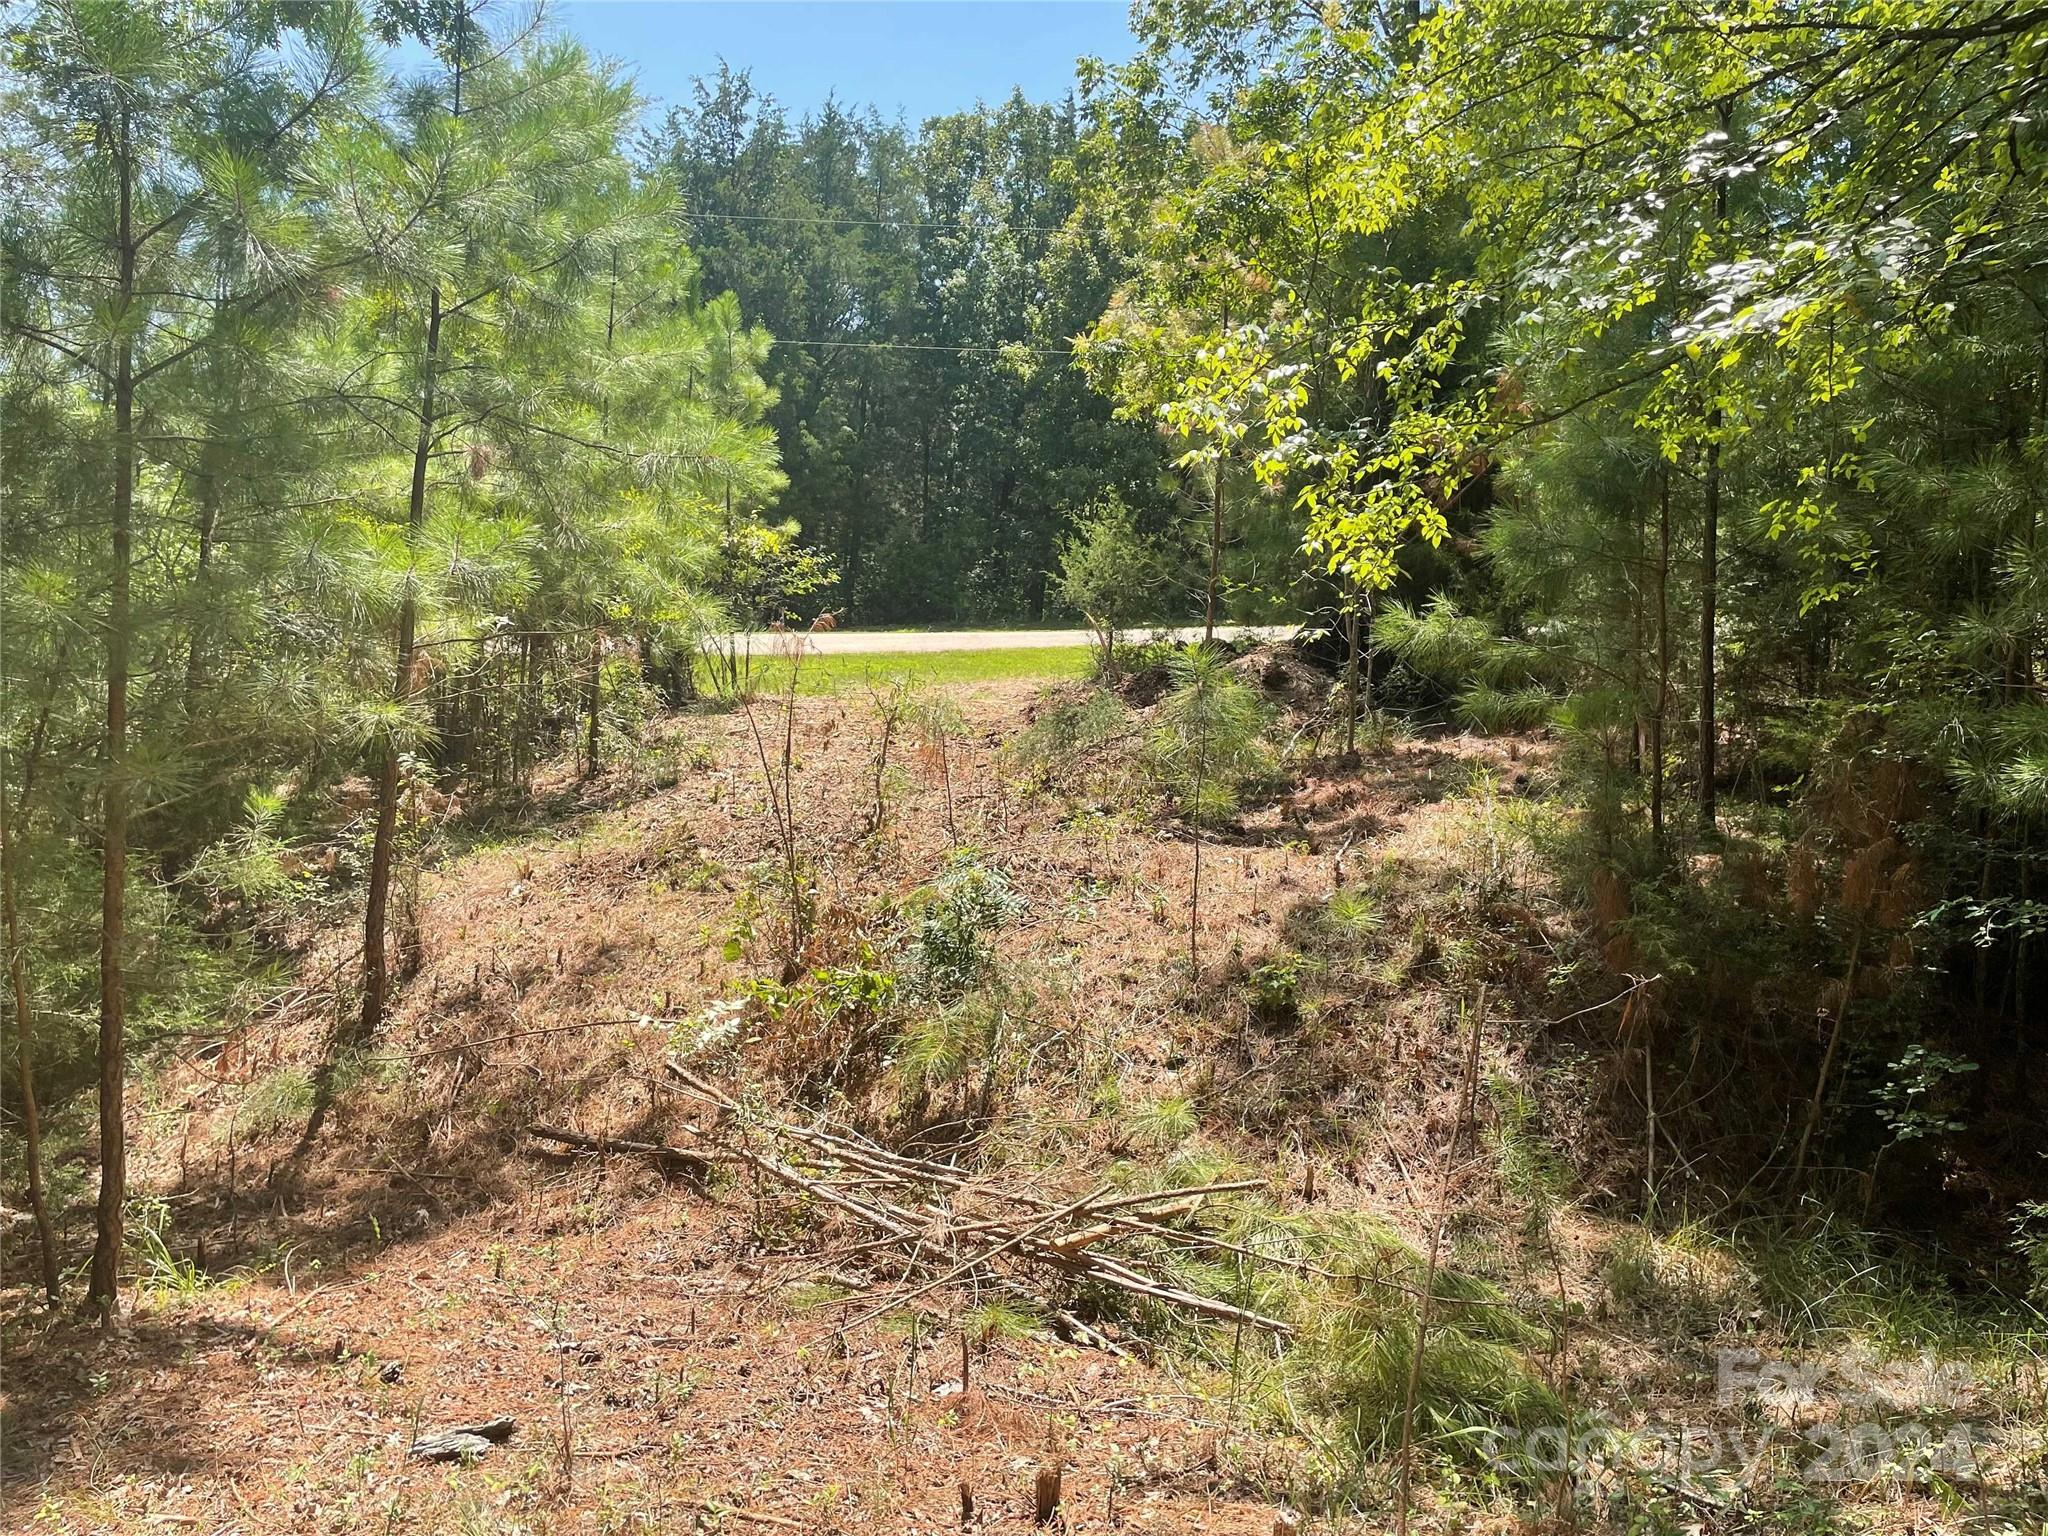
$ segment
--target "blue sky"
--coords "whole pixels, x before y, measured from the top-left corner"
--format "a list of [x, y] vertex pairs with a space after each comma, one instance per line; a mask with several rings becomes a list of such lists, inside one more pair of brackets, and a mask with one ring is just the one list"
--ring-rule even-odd
[[1071, 86], [1075, 58], [1087, 53], [1119, 61], [1134, 52], [1124, 0], [557, 0], [550, 12], [556, 23], [585, 41], [594, 51], [626, 62], [643, 93], [665, 103], [684, 99], [692, 76], [715, 73], [719, 59], [751, 71], [756, 85], [799, 115], [833, 95], [847, 104], [873, 104], [892, 117], [899, 109], [913, 127], [925, 117], [1001, 100], [1016, 86], [1035, 100], [1053, 99]]

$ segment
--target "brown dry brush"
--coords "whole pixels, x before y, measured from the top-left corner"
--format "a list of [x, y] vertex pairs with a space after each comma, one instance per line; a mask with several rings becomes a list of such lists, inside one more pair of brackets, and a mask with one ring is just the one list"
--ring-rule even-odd
[[795, 700], [805, 657], [808, 653], [807, 635], [821, 623], [823, 616], [804, 631], [778, 634], [778, 646], [790, 659], [781, 700], [780, 740], [771, 756], [770, 736], [763, 729], [752, 693], [742, 694], [742, 702], [768, 802], [785, 886], [785, 934], [782, 955], [784, 984], [791, 983], [802, 970], [801, 957], [807, 942], [810, 916], [810, 895], [804, 879], [795, 800]]
[[861, 841], [876, 836], [883, 830], [888, 816], [888, 786], [891, 752], [897, 736], [909, 721], [912, 711], [912, 685], [908, 679], [898, 677], [881, 686], [869, 685], [869, 695], [872, 715], [875, 723], [868, 769], [871, 802], [858, 836]]
[[[1847, 770], [1813, 797], [1814, 819], [1776, 859], [1759, 847], [1732, 847], [1721, 869], [1735, 901], [1836, 954], [1834, 965], [1745, 969], [1737, 946], [1697, 955], [1704, 989], [1656, 997], [1653, 1012], [1691, 1045], [1683, 1082], [1660, 1084], [1649, 1057], [1652, 1012], [1632, 1006], [1614, 1046], [1610, 1085], [1639, 1100], [1646, 1126], [1645, 1170], [1653, 1170], [1660, 1140], [1693, 1177], [1710, 1176], [1710, 1167], [1681, 1151], [1674, 1117], [1659, 1117], [1660, 1099], [1696, 1123], [1704, 1113], [1716, 1147], [1747, 1142], [1753, 1154], [1728, 1161], [1721, 1169], [1744, 1191], [1761, 1179], [1803, 1184], [1812, 1169], [1868, 1004], [1910, 985], [1915, 974], [1914, 926], [1923, 887], [1921, 870], [1903, 842], [1919, 801], [1912, 773], [1897, 763]], [[1633, 978], [1656, 939], [1638, 939], [1631, 922], [1651, 891], [1632, 889], [1626, 874], [1606, 866], [1591, 875], [1590, 941], [1610, 970]], [[1703, 1068], [1707, 1082], [1800, 1082], [1787, 1094], [1757, 1093], [1742, 1104], [1723, 1099], [1712, 1112], [1693, 1087]], [[1800, 1023], [1796, 1034], [1726, 1028], [1726, 1016], [1771, 1010]], [[1720, 1017], [1710, 1026], [1708, 998], [1718, 1001]], [[1762, 1055], [1743, 1056], [1743, 1041]], [[1682, 1044], [1671, 1061], [1687, 1061]]]
[[1903, 930], [1912, 918], [1915, 871], [1910, 859], [1901, 859], [1898, 840], [1886, 830], [1846, 859], [1842, 869], [1839, 906], [1848, 923], [1845, 972], [1840, 981], [1822, 990], [1821, 1014], [1829, 1019], [1825, 1046], [1794, 1155], [1791, 1176], [1795, 1184], [1803, 1180], [1813, 1142], [1825, 1110], [1834, 1069], [1845, 1039], [1849, 1015], [1865, 968], [1865, 948], [1873, 932], [1894, 932], [1887, 959], [1900, 971], [1910, 962], [1910, 942]]

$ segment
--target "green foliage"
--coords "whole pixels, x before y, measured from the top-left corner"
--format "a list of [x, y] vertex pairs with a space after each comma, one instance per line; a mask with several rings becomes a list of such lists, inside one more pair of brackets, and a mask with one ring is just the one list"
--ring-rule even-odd
[[1089, 763], [1101, 761], [1131, 736], [1133, 716], [1128, 706], [1113, 692], [1103, 687], [1063, 691], [1045, 700], [1036, 717], [1005, 749], [1012, 762], [1055, 779]]
[[918, 1097], [973, 1084], [984, 1107], [1018, 1066], [1016, 1059], [1028, 1039], [1029, 1010], [1002, 987], [985, 987], [917, 1016], [902, 1030], [895, 1047], [894, 1066], [908, 1096]]
[[1154, 716], [1151, 750], [1160, 779], [1177, 797], [1182, 815], [1200, 825], [1215, 825], [1228, 821], [1235, 813], [1244, 784], [1267, 769], [1268, 755], [1263, 736], [1267, 715], [1258, 695], [1228, 670], [1228, 657], [1215, 648], [1200, 645], [1176, 653], [1168, 668], [1173, 690], [1162, 700]]
[[[1449, 1459], [1482, 1463], [1494, 1436], [1532, 1431], [1564, 1422], [1561, 1404], [1515, 1345], [1497, 1341], [1468, 1321], [1445, 1321], [1431, 1330], [1414, 1393], [1415, 1440]], [[1344, 1458], [1359, 1469], [1387, 1459], [1397, 1450], [1416, 1344], [1416, 1319], [1379, 1302], [1337, 1309], [1299, 1350], [1308, 1353], [1294, 1368], [1312, 1379], [1315, 1395], [1309, 1399], [1328, 1414]]]
[[383, 812], [374, 881], [395, 895], [399, 968], [412, 964], [409, 862], [463, 795], [520, 789], [540, 758], [589, 724], [594, 759], [645, 716], [644, 666], [687, 643], [718, 547], [759, 541], [757, 516], [782, 485], [762, 375], [770, 343], [727, 296], [707, 297], [680, 235], [673, 188], [628, 162], [634, 95], [613, 71], [541, 27], [498, 34], [445, 10], [405, 23], [434, 49], [427, 75], [394, 83], [387, 25], [345, 0], [308, 7], [38, 3], [11, 17], [4, 42], [12, 135], [3, 218], [0, 583], [8, 641], [0, 709], [9, 845], [31, 855], [20, 905], [49, 1106], [85, 1081], [86, 1021], [98, 1008], [90, 847], [125, 840], [126, 920], [100, 935], [104, 956], [126, 960], [126, 1039], [138, 1049], [167, 1029], [228, 1032], [272, 963], [260, 953], [360, 872], [358, 831], [328, 793], [364, 772]]
[[234, 1131], [241, 1136], [260, 1136], [303, 1119], [310, 1113], [315, 1101], [315, 1084], [309, 1072], [295, 1067], [281, 1067], [256, 1080], [245, 1093], [234, 1114]]
[[206, 1290], [211, 1282], [192, 1259], [178, 1257], [170, 1247], [171, 1207], [161, 1199], [148, 1199], [132, 1203], [129, 1233], [138, 1258], [143, 1291], [159, 1299], [188, 1298]]
[[2048, 1307], [2048, 1202], [2024, 1202], [2013, 1217], [2013, 1245], [2026, 1267], [2029, 1295], [2037, 1307]]
[[[849, 966], [817, 966], [789, 984], [758, 978], [744, 983], [740, 991], [772, 1017], [794, 1016], [825, 1025], [845, 1014], [870, 1017], [885, 1011], [897, 996], [898, 984], [895, 974], [874, 964], [872, 956], [865, 956]], [[702, 1025], [688, 1037], [697, 1049], [716, 1042], [723, 1036], [723, 1011], [716, 1005], [703, 1016]]]
[[[836, 578], [831, 565], [820, 553], [799, 543], [800, 530], [794, 520], [771, 524], [726, 513], [717, 538], [716, 551], [702, 580], [703, 597], [680, 615], [697, 643], [699, 664], [714, 695], [731, 700], [756, 689], [777, 693], [789, 663], [773, 645], [756, 645], [754, 630], [761, 624], [800, 625], [797, 604], [828, 588]], [[804, 692], [821, 687], [808, 676], [800, 680]]]
[[994, 960], [993, 934], [1000, 926], [1021, 914], [1025, 905], [1001, 869], [988, 864], [970, 850], [954, 853], [943, 876], [912, 898], [911, 911], [915, 921], [910, 950], [910, 987], [917, 996], [941, 1002], [957, 999], [987, 977]]
[[[1298, 1332], [1279, 1349], [1254, 1349], [1230, 1327], [1155, 1320], [1187, 1354], [1229, 1379], [1229, 1390], [1248, 1395], [1269, 1422], [1298, 1434], [1311, 1446], [1341, 1493], [1355, 1497], [1397, 1451], [1414, 1371], [1414, 1440], [1425, 1456], [1478, 1468], [1489, 1467], [1489, 1450], [1503, 1439], [1565, 1422], [1563, 1406], [1530, 1359], [1550, 1339], [1549, 1331], [1518, 1311], [1498, 1289], [1455, 1269], [1438, 1269], [1420, 1372], [1415, 1370], [1420, 1297], [1427, 1273], [1423, 1258], [1383, 1223], [1357, 1215], [1281, 1213], [1259, 1202], [1236, 1200], [1205, 1210], [1203, 1229], [1240, 1250], [1164, 1250], [1152, 1256], [1183, 1286], [1292, 1323]], [[1168, 1175], [1192, 1180], [1228, 1176], [1214, 1166], [1185, 1166]]]
[[1374, 623], [1374, 640], [1390, 654], [1455, 696], [1462, 720], [1484, 732], [1496, 733], [1527, 730], [1545, 721], [1560, 701], [1549, 679], [1555, 675], [1540, 647], [1504, 639], [1480, 620], [1459, 612], [1449, 598], [1440, 596], [1421, 612], [1397, 600], [1386, 605]]
[[1527, 1088], [1510, 1078], [1496, 1075], [1488, 1079], [1487, 1088], [1496, 1110], [1495, 1131], [1504, 1183], [1513, 1195], [1545, 1207], [1561, 1198], [1570, 1184], [1569, 1164], [1542, 1130], [1540, 1102]]
[[[2042, 253], [2048, 250], [2041, 125], [2048, 24], [2037, 10], [1958, 7], [1948, 1], [1737, 3], [1703, 23], [1672, 9], [1559, 0], [1450, 0], [1403, 11], [1154, 5], [1139, 12], [1140, 58], [1089, 74], [1095, 111], [1075, 161], [1095, 174], [1092, 211], [1130, 244], [1133, 274], [1082, 344], [1082, 365], [1125, 414], [1176, 433], [1191, 480], [1242, 496], [1246, 479], [1293, 500], [1304, 550], [1341, 606], [1375, 590], [1378, 645], [1470, 727], [1554, 732], [1566, 747], [1555, 766], [1585, 810], [1569, 830], [1628, 898], [1601, 940], [1618, 967], [1711, 979], [1710, 1046], [1747, 1033], [1773, 1010], [1734, 980], [1855, 974], [1868, 993], [1834, 1130], [1852, 1163], [1861, 1139], [1896, 1131], [1862, 1050], [1895, 1061], [1908, 1045], [1984, 1063], [1978, 1097], [2028, 1050], [2020, 1014], [2043, 993], [2039, 895], [2048, 627], [2041, 558], [2048, 415]], [[1748, 831], [1807, 845], [1827, 877], [1884, 834], [1912, 847], [1910, 898], [1926, 916], [1883, 965], [1840, 923], [1816, 946], [1765, 899], [1774, 853], [1748, 849], [1739, 892], [1713, 840]], [[1773, 1019], [1787, 1077], [1810, 1081], [1817, 1065]], [[1929, 1160], [1900, 1157], [1885, 1176], [1929, 1176]], [[2010, 1167], [2018, 1141], [1971, 1154]]]
[[985, 1347], [998, 1340], [1013, 1340], [1025, 1338], [1036, 1332], [1040, 1326], [1040, 1318], [1013, 1302], [996, 1300], [984, 1303], [972, 1309], [965, 1315], [964, 1326], [967, 1332]]
[[1291, 1023], [1298, 1017], [1304, 960], [1300, 954], [1282, 951], [1251, 968], [1248, 979], [1254, 1013], [1263, 1021], [1275, 1024]]
[[278, 835], [286, 807], [284, 797], [251, 789], [248, 798], [248, 818], [244, 825], [202, 850], [189, 869], [188, 876], [217, 898], [230, 896], [252, 903], [276, 903], [293, 892], [296, 882], [286, 861], [291, 845]]
[[1353, 943], [1369, 938], [1380, 930], [1384, 921], [1379, 902], [1370, 890], [1353, 886], [1333, 891], [1326, 905], [1324, 917], [1334, 934]]
[[1890, 1063], [1891, 1078], [1879, 1088], [1879, 1115], [1890, 1129], [1895, 1142], [1907, 1142], [1948, 1135], [1966, 1128], [1959, 1118], [1954, 1080], [1977, 1070], [1977, 1062], [1916, 1043], [1908, 1046], [1899, 1058]]
[[1158, 616], [1160, 592], [1168, 578], [1164, 554], [1156, 541], [1146, 539], [1138, 530], [1134, 515], [1114, 494], [1090, 507], [1076, 522], [1059, 548], [1058, 589], [1062, 601], [1085, 617], [1097, 634], [1101, 650], [1099, 670], [1102, 675], [1114, 674], [1116, 637], [1135, 622]]
[[1197, 1133], [1199, 1122], [1192, 1102], [1184, 1096], [1167, 1095], [1122, 1106], [1120, 1119], [1134, 1137], [1155, 1150], [1170, 1150], [1186, 1142]]
[[744, 71], [720, 67], [667, 112], [646, 142], [690, 209], [689, 239], [708, 291], [733, 290], [746, 314], [781, 338], [765, 374], [790, 485], [780, 504], [829, 562], [837, 581], [818, 601], [860, 624], [1038, 622], [1052, 617], [1057, 546], [1079, 511], [1110, 492], [1156, 527], [1169, 515], [1160, 451], [1149, 425], [1123, 422], [1069, 365], [1071, 338], [1094, 322], [1126, 268], [1118, 243], [1077, 215], [1087, 184], [1068, 162], [1081, 126], [1074, 103], [1031, 104], [1019, 96], [907, 127], [883, 111], [830, 103], [798, 118], [762, 92]]
[[1976, 1350], [2012, 1345], [2039, 1352], [2042, 1330], [2040, 1315], [2007, 1308], [1998, 1297], [1959, 1294], [1948, 1275], [1913, 1250], [1833, 1217], [1817, 1223], [1762, 1219], [1737, 1228], [1727, 1246], [1754, 1284], [1756, 1299], [1772, 1323], [1794, 1339], [1854, 1338], [1891, 1353], [1915, 1352], [1926, 1348]]

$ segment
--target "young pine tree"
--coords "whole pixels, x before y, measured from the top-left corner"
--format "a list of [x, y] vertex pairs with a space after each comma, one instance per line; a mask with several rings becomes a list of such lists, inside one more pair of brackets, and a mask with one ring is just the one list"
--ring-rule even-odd
[[[102, 724], [96, 747], [100, 894], [98, 1048], [101, 1177], [89, 1298], [106, 1313], [115, 1307], [125, 1189], [126, 923], [133, 802], [156, 760], [157, 690], [169, 672], [157, 652], [167, 637], [153, 622], [166, 596], [150, 585], [183, 563], [184, 528], [172, 512], [179, 493], [169, 447], [192, 392], [210, 387], [203, 364], [231, 332], [302, 293], [318, 271], [302, 225], [237, 202], [252, 183], [279, 174], [316, 125], [344, 102], [366, 73], [360, 14], [345, 2], [289, 12], [297, 36], [285, 37], [286, 12], [276, 8], [122, 0], [71, 0], [34, 7], [6, 36], [13, 102], [40, 177], [11, 198], [4, 326], [12, 365], [28, 368], [69, 441], [41, 446], [73, 455], [65, 496], [91, 515], [83, 536], [64, 537], [59, 521], [9, 531], [9, 558], [38, 561], [97, 610], [96, 642], [67, 648], [68, 663], [83, 667], [96, 648]], [[208, 239], [227, 226], [238, 226], [252, 260], [224, 268]]]
[[336, 206], [356, 221], [347, 239], [368, 253], [335, 335], [331, 403], [357, 426], [350, 517], [370, 582], [389, 607], [388, 692], [364, 713], [375, 777], [375, 823], [365, 907], [360, 1038], [372, 1036], [383, 1020], [390, 991], [389, 923], [406, 755], [424, 744], [429, 724], [418, 704], [435, 662], [421, 644], [424, 624], [449, 623], [433, 640], [452, 639], [461, 619], [503, 607], [533, 585], [531, 496], [572, 497], [580, 487], [568, 472], [545, 484], [535, 469], [569, 447], [602, 459], [614, 451], [588, 430], [588, 391], [577, 388], [580, 372], [604, 366], [603, 311], [592, 304], [621, 245], [644, 227], [650, 208], [633, 190], [619, 148], [633, 109], [632, 92], [571, 45], [538, 35], [489, 42], [464, 12], [441, 44], [445, 67], [400, 95], [391, 113], [330, 146], [334, 173], [345, 189]]

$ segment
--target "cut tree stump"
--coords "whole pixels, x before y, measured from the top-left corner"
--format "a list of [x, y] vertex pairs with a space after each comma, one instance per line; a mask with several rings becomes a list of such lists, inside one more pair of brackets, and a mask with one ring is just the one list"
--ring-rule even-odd
[[1062, 1468], [1057, 1462], [1041, 1466], [1037, 1471], [1034, 1488], [1034, 1517], [1037, 1525], [1051, 1525], [1058, 1516], [1062, 1494]]

